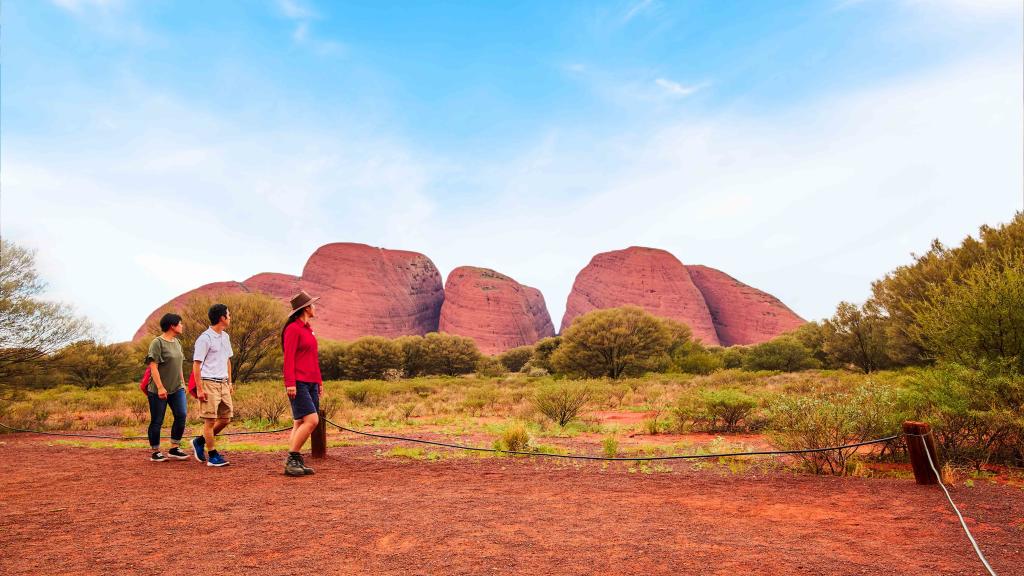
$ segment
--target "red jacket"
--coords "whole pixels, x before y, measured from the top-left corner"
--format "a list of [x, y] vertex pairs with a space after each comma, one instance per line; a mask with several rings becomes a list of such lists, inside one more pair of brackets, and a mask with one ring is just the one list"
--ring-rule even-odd
[[322, 380], [318, 358], [318, 347], [316, 338], [309, 324], [301, 321], [294, 321], [287, 326], [284, 332], [283, 345], [283, 370], [285, 387], [294, 387], [297, 381], [322, 384]]

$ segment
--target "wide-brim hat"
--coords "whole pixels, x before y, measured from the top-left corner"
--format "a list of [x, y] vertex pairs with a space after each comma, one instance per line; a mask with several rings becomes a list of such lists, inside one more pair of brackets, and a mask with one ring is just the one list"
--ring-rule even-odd
[[312, 304], [320, 299], [320, 297], [312, 297], [303, 290], [291, 298], [290, 303], [292, 307], [291, 313], [293, 314], [298, 311]]

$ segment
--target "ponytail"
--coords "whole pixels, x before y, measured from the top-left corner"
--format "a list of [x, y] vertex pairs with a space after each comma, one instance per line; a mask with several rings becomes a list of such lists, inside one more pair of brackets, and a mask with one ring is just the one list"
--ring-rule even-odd
[[284, 338], [285, 332], [290, 324], [298, 320], [303, 314], [305, 307], [292, 313], [287, 320], [282, 329], [281, 335], [281, 339], [282, 351], [284, 347]]

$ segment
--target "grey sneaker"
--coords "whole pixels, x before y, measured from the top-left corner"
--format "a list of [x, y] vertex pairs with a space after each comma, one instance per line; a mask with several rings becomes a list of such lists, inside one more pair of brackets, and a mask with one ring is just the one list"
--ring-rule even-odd
[[304, 459], [300, 453], [297, 457], [298, 463], [303, 470], [305, 475], [311, 475], [315, 473], [314, 469], [304, 464]]
[[285, 474], [289, 476], [302, 476], [306, 475], [305, 471], [299, 460], [290, 454], [285, 464]]

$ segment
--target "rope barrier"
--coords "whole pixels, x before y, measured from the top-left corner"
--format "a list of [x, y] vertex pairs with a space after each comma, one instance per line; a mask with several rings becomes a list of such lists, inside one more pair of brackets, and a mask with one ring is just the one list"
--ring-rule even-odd
[[[148, 436], [144, 435], [138, 436], [119, 436], [88, 434], [66, 433], [16, 428], [0, 423], [0, 427], [13, 432], [52, 436], [84, 438], [105, 439], [126, 441], [131, 440], [148, 440]], [[217, 435], [218, 437], [229, 436], [236, 436], [279, 433], [281, 432], [290, 431], [293, 427], [288, 427], [273, 430], [259, 431], [246, 431], [226, 433]], [[188, 438], [200, 437], [202, 435], [189, 435]]]
[[[992, 576], [998, 576], [988, 562], [970, 531], [961, 513], [951, 497], [950, 493], [942, 481], [941, 476], [936, 467], [926, 441], [922, 441], [921, 444], [928, 459], [929, 464], [938, 482], [951, 506], [956, 514], [963, 529], [974, 549], [978, 557], [988, 572]], [[924, 435], [918, 434], [911, 435], [924, 438]]]
[[423, 444], [472, 451], [570, 459], [605, 461], [642, 461], [714, 458], [762, 455], [778, 455], [812, 453], [846, 449], [887, 442], [899, 438], [900, 434], [862, 442], [832, 447], [776, 451], [760, 451], [704, 454], [634, 457], [612, 457], [581, 455], [574, 455], [506, 450], [494, 448], [487, 448], [440, 442], [415, 438], [373, 433], [352, 429], [338, 424], [326, 418], [327, 423], [341, 430], [363, 436]]

